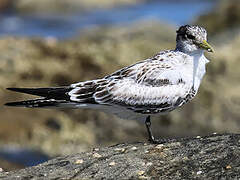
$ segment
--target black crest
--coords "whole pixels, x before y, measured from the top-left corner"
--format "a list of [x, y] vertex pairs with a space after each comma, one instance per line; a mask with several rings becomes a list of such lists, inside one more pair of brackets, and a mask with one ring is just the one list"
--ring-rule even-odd
[[182, 26], [176, 31], [178, 35], [182, 35], [186, 34], [186, 32], [190, 27], [190, 25], [184, 25], [186, 26]]

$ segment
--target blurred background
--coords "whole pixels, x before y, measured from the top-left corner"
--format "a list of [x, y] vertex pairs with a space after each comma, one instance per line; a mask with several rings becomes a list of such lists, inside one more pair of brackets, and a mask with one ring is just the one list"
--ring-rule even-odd
[[92, 110], [66, 110], [11, 108], [2, 106], [5, 102], [33, 97], [6, 91], [5, 87], [42, 87], [66, 85], [84, 80], [100, 78], [121, 68], [153, 55], [162, 50], [175, 48], [175, 31], [180, 25], [189, 24], [196, 24], [205, 27], [208, 31], [209, 42], [216, 49], [214, 54], [206, 53], [207, 58], [211, 60], [207, 67], [207, 72], [196, 98], [189, 104], [165, 116], [155, 117], [152, 122], [154, 134], [158, 137], [180, 137], [210, 134], [214, 132], [221, 133], [225, 132], [240, 133], [240, 127], [240, 72], [239, 68], [240, 64], [240, 0], [103, 0], [99, 1], [95, 0], [0, 0], [0, 86], [1, 90], [0, 127], [0, 167], [4, 170], [12, 170], [37, 164], [59, 155], [66, 155], [86, 151], [96, 147], [109, 146], [117, 143], [143, 141], [147, 141], [147, 135], [144, 124], [134, 121], [119, 119], [113, 116]]

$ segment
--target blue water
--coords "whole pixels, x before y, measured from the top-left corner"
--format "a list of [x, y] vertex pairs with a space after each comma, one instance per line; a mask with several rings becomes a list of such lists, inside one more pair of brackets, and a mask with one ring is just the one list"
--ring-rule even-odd
[[0, 158], [1, 158], [10, 162], [14, 163], [27, 167], [36, 165], [44, 162], [50, 159], [50, 157], [43, 153], [38, 151], [34, 151], [27, 149], [23, 149], [15, 147], [6, 147], [0, 149]]
[[10, 14], [4, 14], [0, 15], [0, 35], [9, 35], [32, 36], [64, 38], [68, 38], [73, 36], [79, 33], [83, 29], [90, 28], [94, 26], [105, 25], [121, 24], [126, 25], [135, 21], [143, 19], [147, 20], [152, 19], [170, 23], [170, 24], [177, 25], [189, 23], [197, 16], [211, 10], [211, 9], [217, 2], [213, 0], [206, 1], [180, 0], [178, 1], [151, 1], [148, 3], [131, 6], [121, 7], [112, 9], [98, 10], [83, 14], [60, 15], [54, 14], [40, 14], [22, 15], [14, 13]]

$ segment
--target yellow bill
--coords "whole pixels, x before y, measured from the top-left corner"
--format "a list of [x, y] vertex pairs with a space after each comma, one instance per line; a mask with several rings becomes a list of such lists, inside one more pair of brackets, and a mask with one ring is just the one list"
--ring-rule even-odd
[[200, 47], [208, 51], [209, 52], [214, 52], [214, 51], [210, 44], [207, 44], [209, 43], [205, 40], [203, 40], [203, 42], [199, 44], [199, 48]]

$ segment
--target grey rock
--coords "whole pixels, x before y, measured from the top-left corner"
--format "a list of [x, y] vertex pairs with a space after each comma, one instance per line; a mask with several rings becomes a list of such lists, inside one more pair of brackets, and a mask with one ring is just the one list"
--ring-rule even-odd
[[91, 151], [62, 157], [58, 157], [42, 164], [17, 171], [4, 172], [0, 175], [0, 179], [85, 179], [165, 179], [240, 179], [240, 134], [214, 134], [206, 137], [199, 137], [167, 140], [163, 144], [135, 143], [118, 144], [113, 146], [98, 149], [94, 149]]

